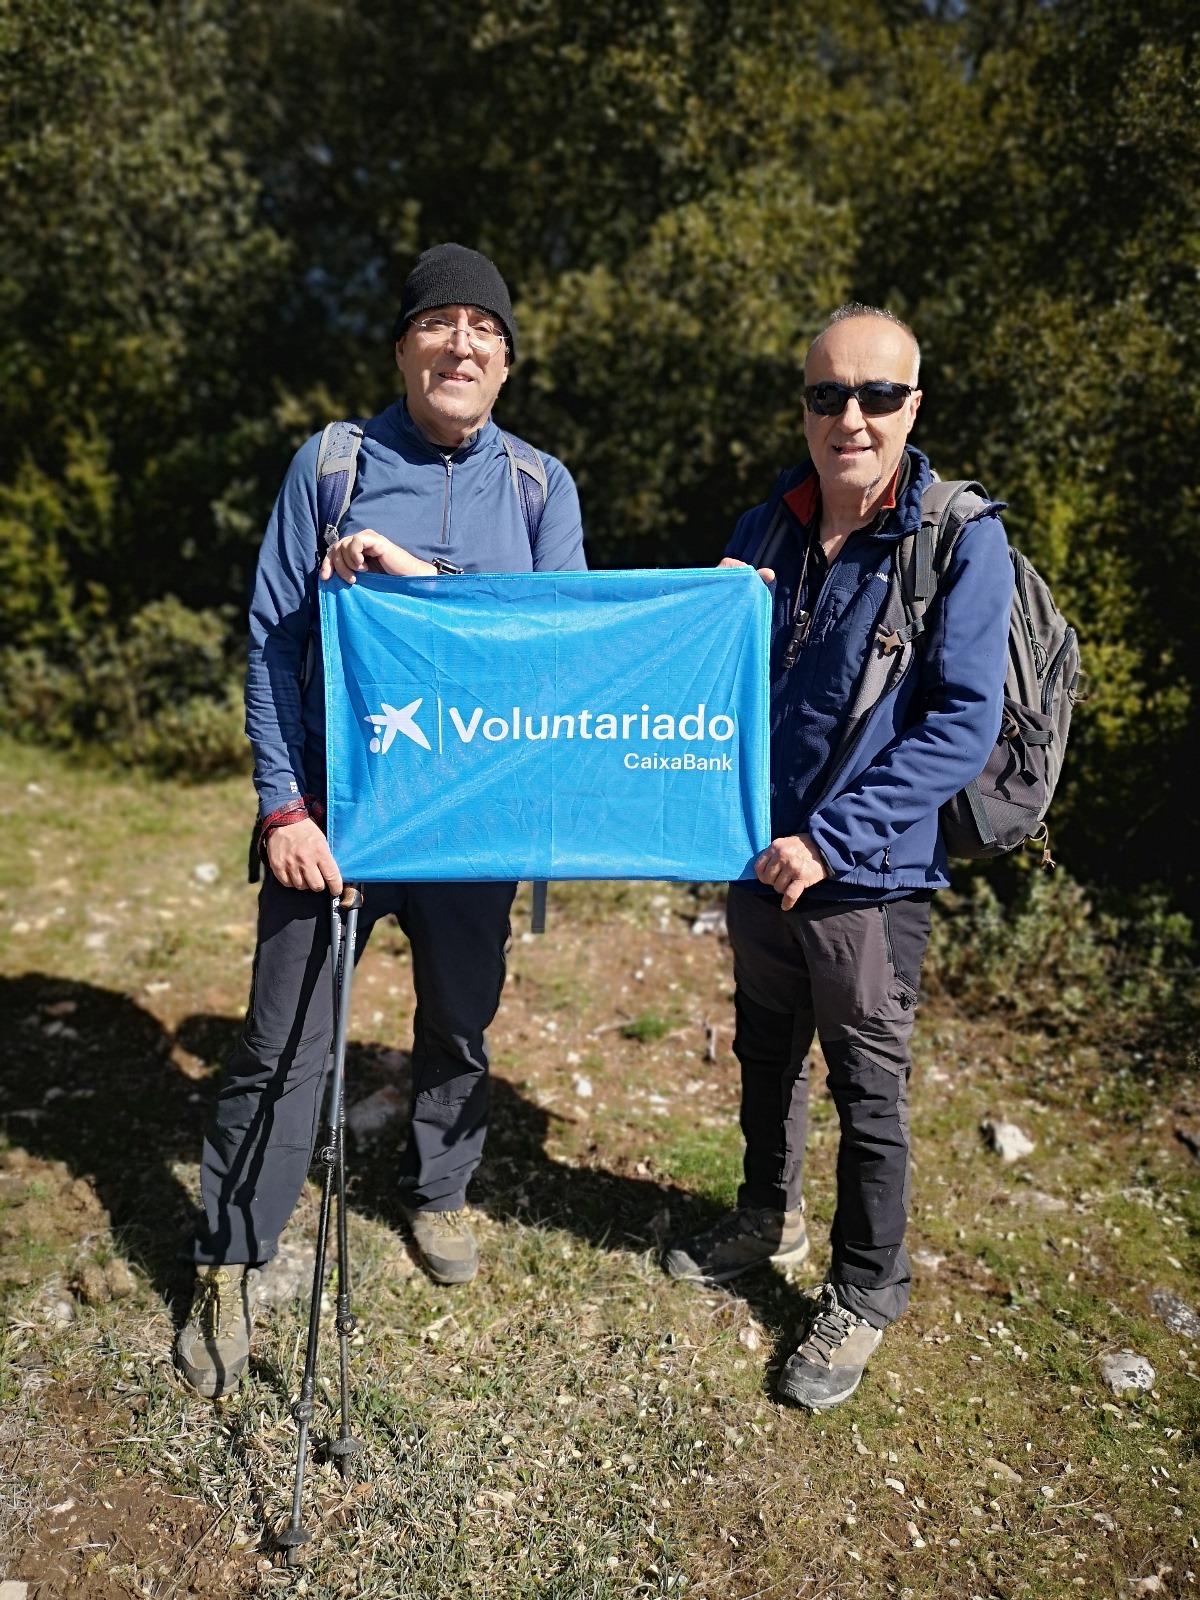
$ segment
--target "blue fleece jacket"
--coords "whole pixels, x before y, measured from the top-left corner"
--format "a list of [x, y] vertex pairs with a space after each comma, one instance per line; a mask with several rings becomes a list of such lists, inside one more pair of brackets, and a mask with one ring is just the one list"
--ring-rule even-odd
[[[570, 473], [557, 459], [544, 454], [548, 497], [532, 551], [499, 428], [490, 420], [456, 450], [442, 450], [424, 438], [401, 399], [364, 424], [354, 494], [340, 530], [346, 535], [372, 528], [425, 561], [440, 557], [470, 572], [580, 571], [586, 567], [578, 495]], [[245, 727], [254, 749], [256, 784], [262, 816], [305, 793], [325, 798], [324, 686], [318, 632], [317, 584], [318, 558], [316, 466], [320, 435], [313, 435], [293, 458], [266, 528], [250, 605]]]
[[[909, 446], [896, 489], [896, 503], [846, 542], [816, 594], [806, 598], [812, 617], [808, 637], [790, 671], [783, 664], [809, 530], [789, 511], [786, 543], [774, 561], [770, 702], [772, 836], [810, 833], [826, 861], [832, 876], [806, 893], [804, 901], [881, 899], [947, 885], [946, 855], [937, 823], [940, 806], [981, 772], [1000, 729], [1013, 577], [1004, 529], [994, 511], [966, 525], [925, 619], [927, 634], [922, 651], [892, 691], [876, 706], [843, 769], [834, 771], [834, 760], [853, 695], [873, 643], [898, 539], [920, 525], [922, 492], [932, 478], [926, 457]], [[741, 517], [726, 554], [752, 562], [781, 499], [813, 475], [811, 462], [783, 474], [770, 500]]]

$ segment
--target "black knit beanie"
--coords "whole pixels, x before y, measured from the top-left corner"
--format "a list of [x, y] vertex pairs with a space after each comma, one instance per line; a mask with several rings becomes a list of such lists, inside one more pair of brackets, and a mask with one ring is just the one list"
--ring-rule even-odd
[[510, 360], [516, 355], [516, 329], [509, 292], [499, 271], [486, 256], [456, 243], [446, 243], [431, 248], [422, 253], [410, 272], [404, 286], [400, 311], [394, 329], [393, 339], [400, 339], [411, 319], [428, 310], [447, 305], [472, 305], [494, 316], [502, 325], [507, 336]]

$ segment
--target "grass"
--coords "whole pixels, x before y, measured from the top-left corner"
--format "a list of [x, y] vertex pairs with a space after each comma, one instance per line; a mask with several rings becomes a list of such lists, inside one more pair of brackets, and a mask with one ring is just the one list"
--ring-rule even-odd
[[[547, 938], [528, 937], [528, 896], [519, 899], [508, 985], [492, 1039], [496, 1097], [487, 1159], [472, 1190], [485, 1265], [474, 1285], [448, 1291], [413, 1271], [399, 1239], [390, 1135], [352, 1156], [351, 1232], [362, 1340], [354, 1352], [356, 1425], [366, 1452], [353, 1481], [317, 1466], [305, 1515], [319, 1532], [296, 1573], [279, 1567], [269, 1536], [287, 1514], [305, 1305], [277, 1307], [257, 1331], [251, 1379], [220, 1408], [194, 1400], [173, 1379], [168, 1350], [187, 1284], [174, 1259], [195, 1207], [199, 1134], [241, 1017], [253, 945], [254, 893], [242, 880], [252, 796], [242, 780], [195, 789], [73, 769], [68, 761], [6, 744], [0, 790], [6, 848], [0, 867], [0, 988], [6, 1049], [1, 1070], [0, 1233], [4, 1358], [0, 1371], [0, 1571], [49, 1596], [489, 1596], [917, 1597], [1132, 1595], [1131, 1581], [1159, 1577], [1159, 1594], [1192, 1593], [1200, 1525], [1198, 1350], [1151, 1313], [1149, 1292], [1163, 1285], [1194, 1305], [1200, 1295], [1200, 1170], [1173, 1135], [1174, 1107], [1190, 1086], [1150, 1081], [1131, 1054], [1090, 1050], [927, 1008], [915, 1042], [914, 1299], [851, 1402], [819, 1418], [776, 1404], [772, 1386], [823, 1267], [837, 1131], [818, 1068], [806, 1188], [816, 1258], [804, 1275], [753, 1274], [732, 1293], [695, 1293], [668, 1283], [655, 1263], [662, 1239], [713, 1218], [735, 1193], [739, 1147], [728, 946], [688, 929], [713, 892], [668, 885], [554, 885]], [[413, 1000], [406, 945], [395, 927], [379, 928], [359, 969], [349, 1068], [351, 1102], [404, 1079]], [[1158, 1373], [1152, 1393], [1114, 1398], [1097, 1374], [1104, 1354], [1127, 1347], [1148, 1355]], [[979, 1122], [1003, 1113], [1036, 1138], [1034, 1154], [1008, 1169], [983, 1150]], [[133, 1292], [87, 1298], [85, 1269], [131, 1264]], [[325, 1339], [319, 1399], [336, 1391], [335, 1344]], [[311, 1231], [311, 1194], [290, 1233]]]

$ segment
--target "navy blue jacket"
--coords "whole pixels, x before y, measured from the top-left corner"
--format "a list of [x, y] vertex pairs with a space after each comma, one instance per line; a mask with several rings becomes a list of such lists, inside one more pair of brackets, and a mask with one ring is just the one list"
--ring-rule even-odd
[[[553, 457], [541, 455], [547, 471], [547, 498], [536, 541], [532, 551], [499, 428], [490, 420], [455, 451], [441, 450], [417, 429], [402, 398], [365, 424], [354, 494], [340, 531], [346, 535], [372, 528], [425, 561], [440, 557], [470, 572], [571, 571], [586, 567], [578, 495], [569, 471]], [[305, 793], [325, 798], [324, 688], [320, 648], [309, 649], [319, 630], [316, 597], [318, 558], [316, 466], [320, 435], [313, 435], [293, 458], [266, 528], [250, 605], [245, 727], [256, 757], [254, 776], [262, 816]]]
[[[946, 856], [938, 826], [938, 808], [981, 772], [1000, 730], [1013, 576], [1004, 530], [995, 512], [965, 526], [926, 618], [927, 635], [921, 652], [895, 687], [875, 708], [847, 763], [836, 771], [834, 759], [853, 694], [874, 640], [898, 539], [920, 525], [922, 492], [932, 477], [925, 456], [910, 446], [902, 463], [895, 505], [847, 540], [808, 609], [813, 613], [808, 638], [789, 672], [783, 664], [806, 542], [806, 530], [789, 511], [787, 540], [774, 560], [770, 702], [772, 837], [809, 832], [827, 862], [832, 877], [807, 892], [804, 901], [875, 898], [947, 886]], [[814, 474], [811, 462], [783, 474], [770, 500], [741, 517], [726, 554], [752, 562], [781, 499]]]

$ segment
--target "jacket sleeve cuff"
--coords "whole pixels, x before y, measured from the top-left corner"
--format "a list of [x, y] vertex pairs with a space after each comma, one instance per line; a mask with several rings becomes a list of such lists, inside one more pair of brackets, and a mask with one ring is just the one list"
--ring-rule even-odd
[[826, 827], [818, 814], [809, 818], [807, 830], [816, 851], [823, 862], [830, 878], [837, 878], [853, 870], [858, 864], [848, 853], [844, 841]]

